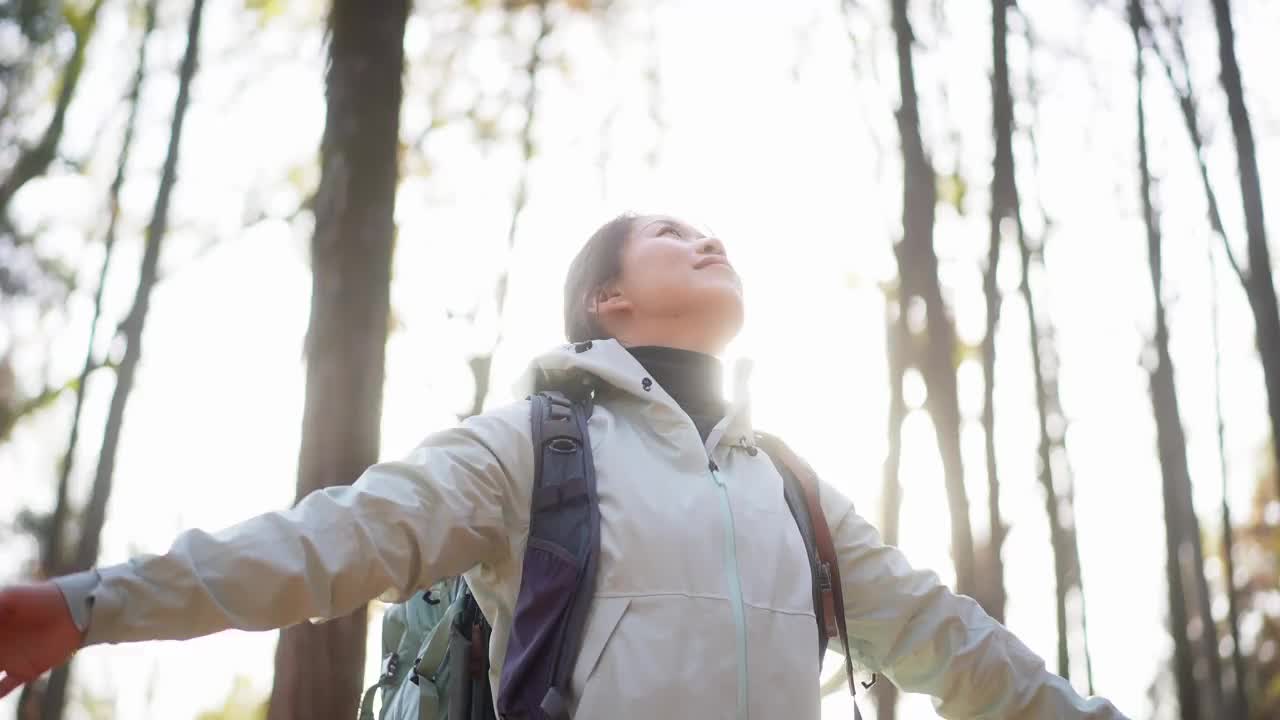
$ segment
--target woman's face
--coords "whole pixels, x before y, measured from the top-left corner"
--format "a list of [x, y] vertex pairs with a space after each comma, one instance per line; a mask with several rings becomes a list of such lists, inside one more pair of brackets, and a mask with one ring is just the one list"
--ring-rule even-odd
[[645, 335], [653, 336], [655, 328], [665, 325], [680, 333], [705, 334], [706, 339], [725, 344], [738, 334], [743, 322], [743, 288], [740, 278], [731, 264], [721, 241], [679, 219], [663, 215], [636, 217], [622, 253], [622, 272], [616, 283], [616, 292], [627, 301], [631, 324], [645, 328]]

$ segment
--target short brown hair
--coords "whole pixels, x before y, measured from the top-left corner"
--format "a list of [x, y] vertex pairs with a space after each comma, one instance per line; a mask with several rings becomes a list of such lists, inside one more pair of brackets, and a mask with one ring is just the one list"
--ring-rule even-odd
[[637, 214], [625, 212], [603, 224], [595, 231], [575, 257], [568, 270], [564, 291], [564, 330], [567, 341], [573, 343], [606, 337], [606, 332], [590, 308], [591, 302], [598, 291], [621, 274], [621, 261], [623, 248]]

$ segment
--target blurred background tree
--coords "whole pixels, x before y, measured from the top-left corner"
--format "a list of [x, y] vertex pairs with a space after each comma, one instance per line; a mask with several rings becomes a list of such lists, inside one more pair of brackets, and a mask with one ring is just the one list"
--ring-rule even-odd
[[[409, 11], [405, 0], [380, 3], [339, 0], [329, 9], [325, 129], [320, 148], [320, 180], [315, 199], [310, 261], [312, 270], [311, 314], [305, 343], [306, 387], [297, 489], [297, 500], [320, 488], [350, 483], [378, 459], [386, 340], [390, 310], [391, 263], [395, 236], [394, 210], [397, 186], [405, 22]], [[367, 616], [363, 607], [350, 615], [320, 624], [302, 623], [280, 631], [268, 718], [350, 718], [356, 714], [362, 688]]]

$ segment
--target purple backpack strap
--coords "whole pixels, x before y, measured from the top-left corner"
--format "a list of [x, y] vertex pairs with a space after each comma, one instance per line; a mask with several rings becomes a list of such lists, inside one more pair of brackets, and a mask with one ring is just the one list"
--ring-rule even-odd
[[594, 466], [586, 428], [592, 405], [589, 392], [573, 398], [558, 390], [545, 390], [531, 396], [531, 415], [535, 460], [535, 476], [531, 498], [530, 526], [521, 579], [499, 691], [497, 710], [502, 720], [568, 720], [571, 677], [579, 652], [586, 616], [594, 591], [600, 539], [600, 523]]

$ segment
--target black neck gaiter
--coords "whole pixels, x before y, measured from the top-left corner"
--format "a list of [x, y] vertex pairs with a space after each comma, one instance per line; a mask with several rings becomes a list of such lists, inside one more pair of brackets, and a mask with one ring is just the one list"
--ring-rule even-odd
[[649, 345], [626, 348], [645, 369], [651, 378], [666, 391], [691, 418], [704, 442], [715, 425], [726, 415], [727, 404], [722, 395], [723, 368], [719, 359], [714, 356], [699, 352], [669, 347]]

